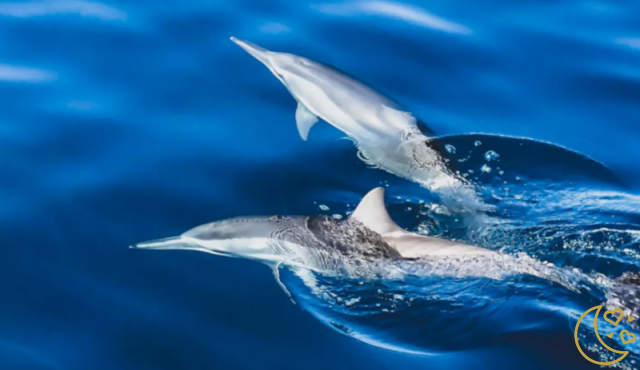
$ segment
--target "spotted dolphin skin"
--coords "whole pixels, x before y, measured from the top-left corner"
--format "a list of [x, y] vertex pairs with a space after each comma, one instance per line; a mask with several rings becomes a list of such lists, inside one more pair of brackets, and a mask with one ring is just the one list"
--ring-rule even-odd
[[401, 177], [415, 181], [428, 188], [434, 190], [444, 187], [460, 186], [462, 180], [452, 174], [437, 151], [429, 147], [430, 138], [422, 134], [414, 117], [409, 113], [398, 108], [395, 103], [363, 84], [327, 66], [297, 55], [269, 51], [252, 43], [231, 36], [231, 40], [265, 65], [285, 86], [298, 103], [295, 115], [298, 131], [303, 140], [307, 140], [310, 130], [320, 118], [346, 134], [356, 142], [361, 153], [370, 163]]
[[423, 256], [472, 254], [492, 254], [489, 250], [446, 240], [410, 233], [399, 227], [389, 216], [384, 203], [384, 188], [376, 188], [365, 196], [349, 219], [341, 221], [328, 217], [309, 217], [305, 216], [283, 217], [255, 217], [237, 218], [205, 224], [194, 228], [179, 236], [135, 244], [131, 248], [172, 250], [181, 249], [201, 251], [223, 256], [252, 259], [272, 266], [283, 263], [301, 266], [317, 270], [326, 270], [336, 266], [338, 258], [351, 257], [361, 259], [388, 259], [417, 258]]

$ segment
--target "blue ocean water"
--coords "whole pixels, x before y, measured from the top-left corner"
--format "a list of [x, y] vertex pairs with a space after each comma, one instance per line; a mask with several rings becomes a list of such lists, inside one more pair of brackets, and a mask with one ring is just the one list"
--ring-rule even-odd
[[[81, 0], [0, 1], [0, 187], [0, 368], [5, 369], [427, 369], [594, 369], [577, 351], [572, 338], [576, 315], [608, 298], [607, 282], [640, 269], [640, 169], [638, 165], [640, 129], [640, 3], [632, 1], [385, 1], [266, 1], [100, 2]], [[518, 266], [541, 273], [546, 279], [519, 276], [501, 279], [432, 277], [435, 266], [410, 264], [402, 278], [363, 279], [316, 277], [330, 298], [322, 299], [285, 267], [281, 278], [293, 297], [282, 291], [268, 268], [254, 262], [185, 251], [159, 252], [130, 250], [131, 243], [178, 234], [198, 224], [241, 215], [346, 215], [368, 190], [385, 185], [391, 213], [403, 227], [522, 256]], [[451, 160], [475, 183], [484, 200], [496, 206], [488, 224], [458, 226], [456, 215], [442, 214], [426, 188], [364, 164], [341, 132], [324, 123], [314, 127], [308, 142], [301, 141], [294, 124], [295, 101], [269, 71], [228, 40], [233, 35], [274, 50], [290, 52], [335, 66], [389, 96], [429, 125], [451, 148]], [[638, 349], [622, 366], [637, 369]]]

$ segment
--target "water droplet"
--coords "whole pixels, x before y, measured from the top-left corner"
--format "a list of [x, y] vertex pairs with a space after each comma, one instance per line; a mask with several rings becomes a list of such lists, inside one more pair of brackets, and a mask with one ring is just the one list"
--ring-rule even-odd
[[492, 169], [490, 168], [492, 167], [490, 167], [485, 164], [481, 167], [481, 171], [486, 173], [490, 173]]
[[323, 204], [319, 205], [320, 210], [325, 211], [329, 211], [330, 209], [329, 207]]
[[448, 151], [446, 152], [452, 153], [456, 153], [456, 149], [453, 145], [447, 144], [446, 143], [445, 148]]
[[350, 306], [354, 304], [359, 302], [360, 300], [360, 298], [352, 298], [354, 299], [350, 299], [344, 303], [348, 306]]
[[521, 178], [520, 177], [516, 177], [515, 180], [517, 181], [521, 181]]
[[476, 147], [481, 145], [482, 143], [479, 141], [475, 141], [474, 145], [476, 146]]
[[334, 214], [331, 216], [335, 219], [339, 220], [343, 218], [343, 216], [339, 214]]
[[494, 151], [490, 151], [492, 150], [485, 152], [485, 159], [488, 161], [497, 160], [495, 159], [499, 158], [499, 154]]

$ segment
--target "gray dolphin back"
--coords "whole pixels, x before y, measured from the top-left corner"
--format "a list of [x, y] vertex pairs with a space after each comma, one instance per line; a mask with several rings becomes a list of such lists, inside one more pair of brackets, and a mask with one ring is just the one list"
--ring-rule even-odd
[[202, 225], [185, 232], [182, 236], [205, 241], [210, 240], [221, 240], [255, 238], [267, 238], [276, 241], [284, 241], [294, 243], [306, 248], [338, 253], [344, 255], [378, 258], [400, 258], [400, 254], [384, 240], [382, 236], [370, 230], [356, 220], [340, 221], [325, 216], [315, 217], [287, 217], [274, 216], [270, 217], [259, 217], [235, 218]]
[[239, 217], [205, 224], [194, 228], [181, 235], [200, 240], [222, 240], [237, 239], [260, 238], [271, 238], [278, 239], [277, 235], [283, 231], [297, 228], [302, 229], [305, 227], [305, 221], [306, 217], [282, 217], [275, 216], [271, 217]]

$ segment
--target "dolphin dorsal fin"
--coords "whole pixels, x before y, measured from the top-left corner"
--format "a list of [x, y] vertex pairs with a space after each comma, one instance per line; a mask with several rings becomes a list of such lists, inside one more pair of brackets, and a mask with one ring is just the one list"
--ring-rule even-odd
[[318, 120], [318, 117], [312, 113], [302, 104], [298, 103], [296, 114], [296, 121], [298, 130], [300, 135], [302, 139], [306, 141], [310, 130]]
[[398, 231], [403, 231], [391, 218], [387, 211], [384, 201], [384, 188], [379, 187], [372, 190], [362, 199], [351, 217], [352, 218], [360, 222], [373, 231], [382, 235]]

